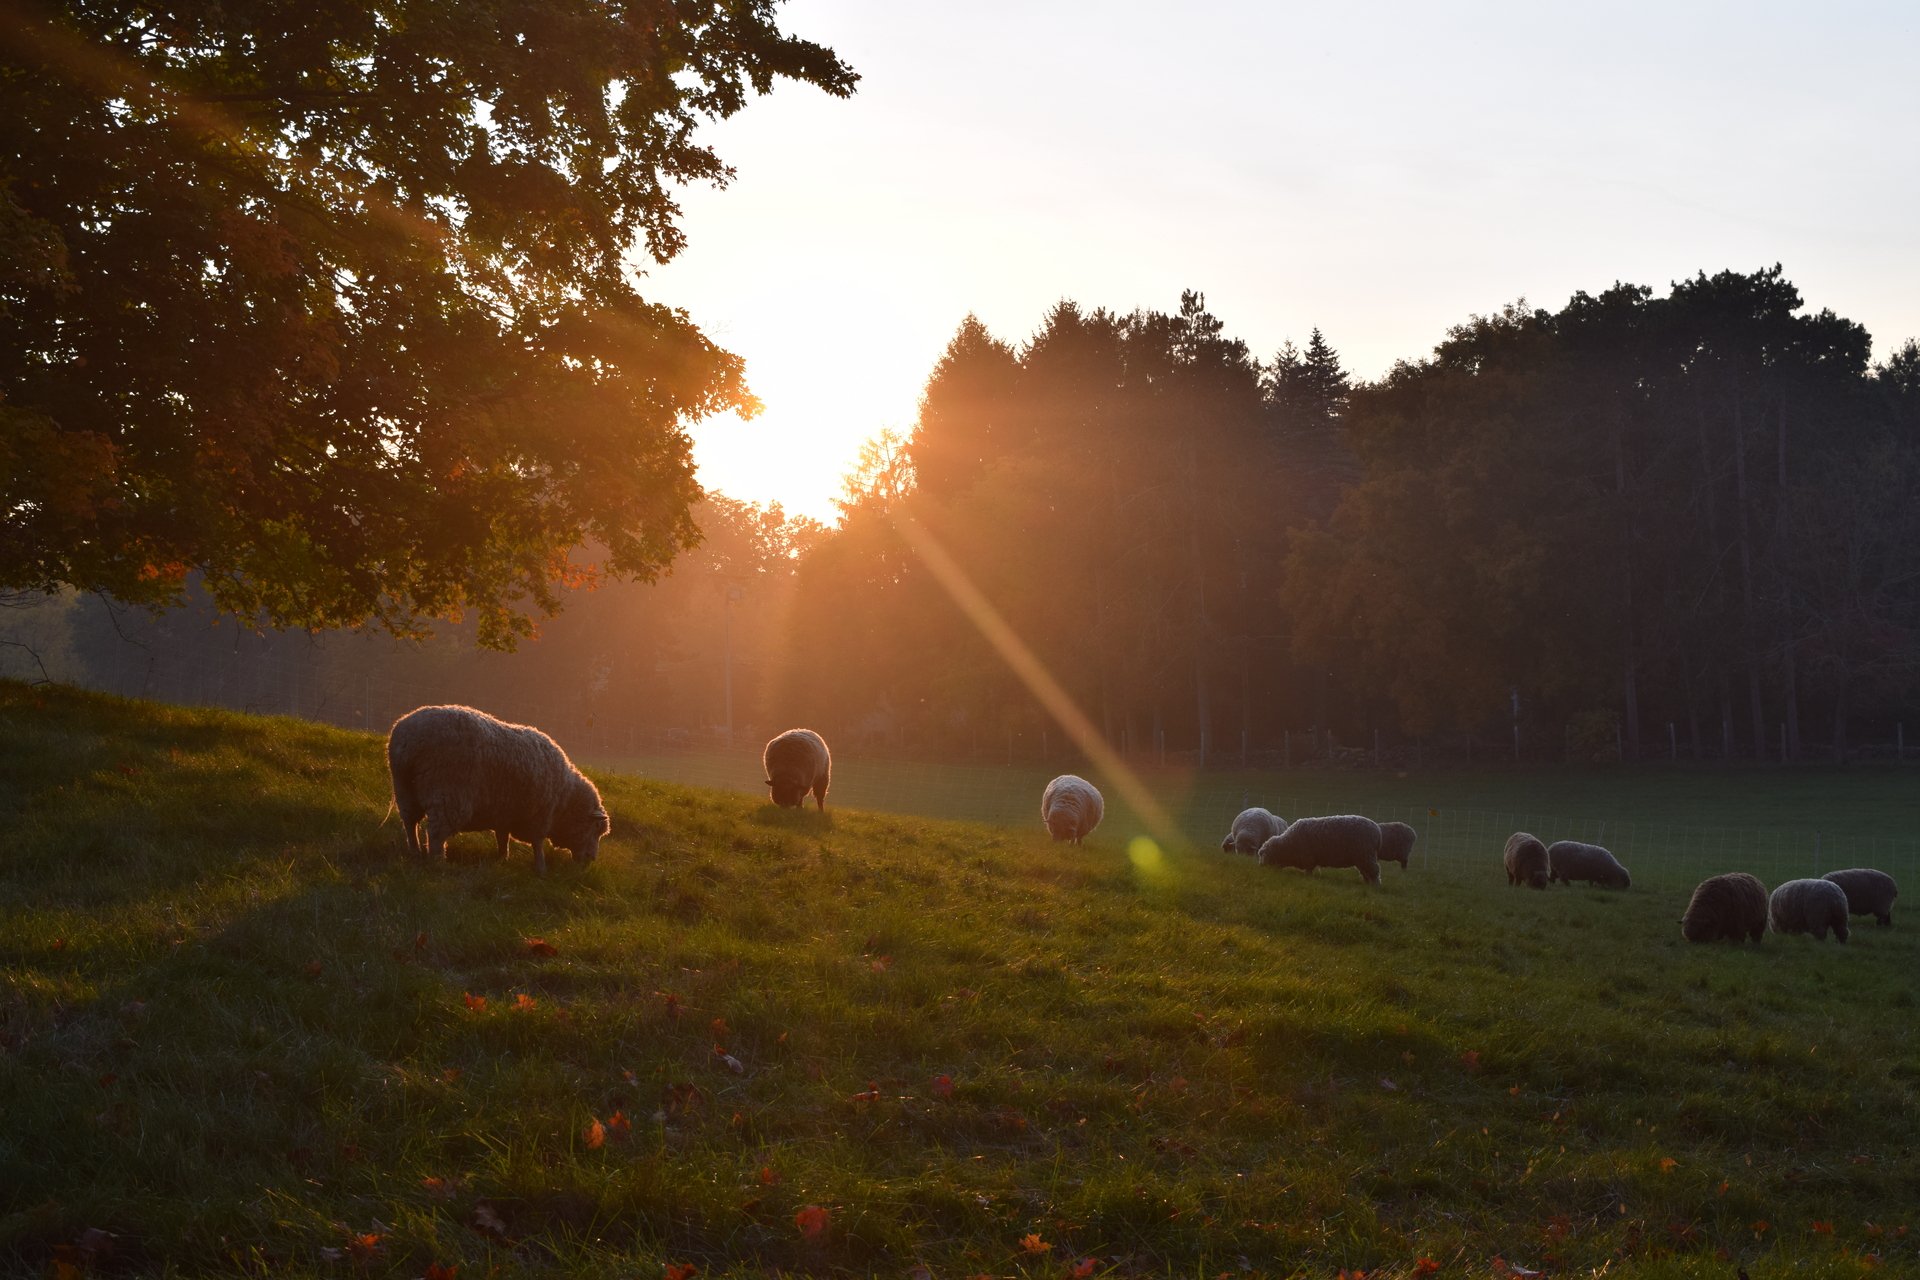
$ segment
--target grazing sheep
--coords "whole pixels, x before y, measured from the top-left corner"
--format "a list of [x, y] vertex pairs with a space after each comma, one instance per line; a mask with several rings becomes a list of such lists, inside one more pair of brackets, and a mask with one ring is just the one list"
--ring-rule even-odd
[[1406, 823], [1394, 821], [1379, 824], [1381, 833], [1380, 861], [1385, 862], [1389, 861], [1396, 862], [1405, 870], [1417, 836], [1416, 830]]
[[1365, 882], [1376, 886], [1380, 883], [1379, 866], [1381, 827], [1365, 816], [1341, 815], [1298, 819], [1279, 835], [1269, 839], [1259, 848], [1258, 859], [1262, 866], [1291, 867], [1311, 872], [1317, 867], [1357, 869]]
[[1684, 938], [1690, 942], [1739, 941], [1744, 937], [1759, 943], [1767, 930], [1769, 902], [1766, 886], [1750, 873], [1737, 872], [1713, 876], [1701, 882], [1696, 888], [1680, 922]]
[[1891, 926], [1891, 906], [1898, 895], [1897, 885], [1891, 876], [1881, 871], [1863, 868], [1857, 868], [1827, 873], [1823, 878], [1840, 886], [1846, 897], [1850, 915], [1874, 915], [1880, 927]]
[[1233, 821], [1228, 834], [1221, 843], [1221, 851], [1235, 851], [1253, 857], [1264, 842], [1283, 832], [1288, 825], [1285, 820], [1264, 808], [1255, 807], [1243, 810]]
[[773, 804], [783, 807], [801, 807], [807, 794], [811, 792], [816, 800], [817, 811], [824, 812], [824, 799], [829, 789], [831, 761], [827, 746], [820, 734], [808, 729], [790, 729], [769, 740], [763, 752], [763, 768]]
[[1504, 850], [1503, 859], [1509, 886], [1525, 884], [1536, 889], [1545, 890], [1550, 882], [1548, 849], [1538, 838], [1526, 832], [1515, 832], [1508, 838]]
[[1090, 782], [1071, 774], [1059, 776], [1050, 781], [1043, 793], [1041, 812], [1043, 822], [1056, 842], [1065, 841], [1078, 844], [1098, 826], [1104, 816], [1104, 803], [1101, 793]]
[[1582, 879], [1608, 888], [1627, 889], [1631, 883], [1629, 872], [1603, 847], [1576, 841], [1558, 841], [1548, 847], [1549, 880], [1571, 883]]
[[591, 863], [611, 825], [598, 791], [548, 735], [533, 727], [507, 723], [465, 706], [432, 706], [415, 709], [396, 721], [389, 732], [387, 754], [395, 805], [403, 821], [410, 853], [423, 853], [417, 825], [426, 819], [426, 853], [443, 858], [447, 841], [462, 831], [493, 831], [504, 858], [510, 835], [533, 845], [536, 871], [545, 873], [545, 842], [570, 850], [576, 862]]
[[1847, 895], [1838, 883], [1823, 879], [1796, 879], [1784, 883], [1773, 891], [1770, 901], [1770, 916], [1773, 929], [1778, 933], [1812, 933], [1817, 939], [1824, 940], [1828, 930], [1832, 929], [1838, 941], [1844, 944], [1849, 936]]

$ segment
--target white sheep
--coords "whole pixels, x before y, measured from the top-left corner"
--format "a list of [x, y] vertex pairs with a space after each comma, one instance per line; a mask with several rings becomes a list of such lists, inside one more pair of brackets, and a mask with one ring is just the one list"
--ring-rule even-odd
[[395, 805], [402, 819], [410, 853], [422, 854], [418, 825], [426, 822], [426, 852], [444, 858], [446, 842], [459, 832], [487, 830], [495, 834], [501, 858], [506, 856], [510, 836], [534, 847], [536, 871], [545, 873], [545, 842], [570, 850], [578, 863], [592, 862], [611, 824], [598, 791], [550, 737], [536, 728], [504, 722], [471, 707], [430, 705], [408, 713], [393, 724], [387, 740], [387, 756]]
[[1058, 776], [1048, 783], [1043, 793], [1041, 811], [1043, 822], [1055, 841], [1069, 841], [1077, 845], [1098, 826], [1104, 815], [1104, 801], [1098, 789], [1084, 779], [1071, 774]]

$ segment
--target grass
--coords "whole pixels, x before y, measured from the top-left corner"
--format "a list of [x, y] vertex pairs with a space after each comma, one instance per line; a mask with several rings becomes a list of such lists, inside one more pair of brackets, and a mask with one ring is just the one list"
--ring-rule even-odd
[[[498, 865], [483, 834], [462, 838], [453, 863], [427, 866], [401, 855], [376, 738], [317, 726], [0, 684], [0, 804], [13, 838], [0, 878], [0, 1271], [368, 1276], [652, 1276], [689, 1263], [703, 1274], [937, 1275], [1337, 1275], [1489, 1274], [1495, 1260], [1553, 1274], [1647, 1277], [1915, 1274], [1920, 1137], [1920, 949], [1909, 923], [1859, 929], [1848, 946], [1771, 936], [1761, 947], [1687, 947], [1674, 924], [1689, 885], [1639, 873], [1632, 892], [1508, 890], [1490, 856], [1440, 856], [1367, 892], [1353, 876], [1268, 872], [1210, 849], [1132, 847], [1119, 817], [1083, 848], [1051, 846], [1042, 833], [868, 812], [784, 813], [745, 796], [602, 774], [615, 828], [598, 863], [533, 878], [525, 851]], [[1707, 822], [1744, 815], [1702, 787], [1692, 801]]]

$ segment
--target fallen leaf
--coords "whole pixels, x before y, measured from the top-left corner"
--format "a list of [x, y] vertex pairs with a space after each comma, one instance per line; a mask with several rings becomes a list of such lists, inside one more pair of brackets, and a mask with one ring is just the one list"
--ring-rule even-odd
[[816, 1205], [806, 1205], [796, 1213], [794, 1221], [803, 1238], [811, 1242], [820, 1240], [828, 1231], [831, 1221], [831, 1215], [826, 1208]]
[[484, 1011], [488, 1002], [484, 996], [476, 996], [469, 992], [464, 994], [465, 1005], [468, 1010], [475, 1011]]
[[878, 1101], [881, 1095], [876, 1081], [869, 1081], [867, 1089], [852, 1095], [850, 1100], [856, 1102], [871, 1102]]
[[526, 993], [520, 993], [516, 995], [513, 1008], [521, 1012], [529, 1011], [537, 1007], [537, 1001]]
[[1052, 1246], [1049, 1242], [1044, 1241], [1038, 1233], [1029, 1233], [1020, 1239], [1019, 1244], [1023, 1252], [1031, 1254], [1042, 1254], [1051, 1250]]
[[1883, 1235], [1885, 1227], [1867, 1221], [1864, 1225], [1866, 1234], [1871, 1237], [1879, 1237]]
[[699, 1273], [697, 1265], [690, 1263], [667, 1263], [664, 1269], [664, 1280], [689, 1280]]
[[942, 1074], [935, 1077], [932, 1082], [932, 1092], [937, 1096], [943, 1098], [951, 1098], [955, 1091], [954, 1081], [950, 1075]]
[[1669, 1157], [1663, 1157], [1659, 1162], [1659, 1167], [1663, 1173], [1671, 1173], [1677, 1166], [1678, 1162], [1675, 1158]]
[[530, 955], [548, 957], [558, 956], [557, 949], [542, 937], [530, 937], [525, 939], [526, 950]]
[[584, 1144], [588, 1150], [597, 1150], [604, 1146], [606, 1138], [606, 1127], [597, 1119], [593, 1119], [583, 1128], [582, 1139]]
[[1724, 1179], [1717, 1187], [1716, 1192], [1716, 1196], [1724, 1197], [1730, 1188], [1730, 1183]]
[[1519, 1095], [1521, 1087], [1516, 1084], [1509, 1089], [1509, 1095], [1515, 1097]]
[[893, 961], [891, 955], [883, 955], [873, 959], [870, 963], [871, 970], [877, 973], [884, 972], [891, 968]]
[[1831, 1235], [1833, 1234], [1833, 1226], [1831, 1222], [1820, 1220], [1814, 1220], [1811, 1224], [1810, 1229], [1813, 1233]]
[[472, 1228], [480, 1234], [503, 1240], [507, 1238], [508, 1233], [506, 1224], [489, 1204], [484, 1201], [476, 1206], [471, 1219]]
[[428, 944], [429, 936], [426, 931], [418, 931], [413, 942], [413, 948], [416, 955], [424, 954]]
[[1480, 1053], [1476, 1050], [1468, 1050], [1461, 1055], [1461, 1061], [1469, 1070], [1477, 1070], [1480, 1063]]
[[435, 1176], [422, 1178], [422, 1186], [430, 1195], [443, 1200], [451, 1200], [458, 1192], [458, 1181]]
[[353, 1236], [348, 1240], [347, 1251], [355, 1260], [366, 1261], [374, 1257], [380, 1250], [383, 1237], [378, 1233], [361, 1233]]
[[1072, 1267], [1069, 1274], [1076, 1280], [1083, 1280], [1092, 1275], [1097, 1268], [1097, 1259], [1090, 1257], [1082, 1259]]
[[1756, 1236], [1764, 1235], [1770, 1229], [1771, 1223], [1764, 1219], [1757, 1220], [1751, 1224], [1751, 1229]]
[[1414, 1270], [1416, 1274], [1424, 1275], [1435, 1273], [1441, 1269], [1441, 1264], [1429, 1256], [1422, 1256], [1414, 1263]]
[[680, 999], [674, 992], [655, 992], [662, 998], [665, 1011], [670, 1018], [677, 1019], [682, 1015], [682, 1005]]
[[759, 1182], [765, 1186], [774, 1185], [782, 1181], [782, 1175], [770, 1166], [762, 1166], [758, 1175]]
[[457, 1266], [432, 1262], [427, 1265], [421, 1280], [456, 1280], [457, 1274]]
[[631, 1130], [631, 1121], [625, 1114], [623, 1110], [616, 1110], [606, 1123], [609, 1135], [617, 1139], [623, 1139], [629, 1135]]
[[711, 1021], [710, 1026], [711, 1033], [717, 1041], [724, 1041], [730, 1033], [726, 1019], [722, 1017], [716, 1017]]
[[52, 939], [49, 945], [50, 950], [57, 951], [65, 950], [68, 941], [63, 937]]

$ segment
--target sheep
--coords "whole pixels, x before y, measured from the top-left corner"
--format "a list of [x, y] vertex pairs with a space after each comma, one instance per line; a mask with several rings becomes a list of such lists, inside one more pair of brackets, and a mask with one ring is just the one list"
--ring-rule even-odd
[[549, 736], [536, 728], [504, 722], [471, 707], [425, 706], [403, 715], [389, 730], [387, 754], [395, 807], [403, 820], [409, 852], [419, 857], [423, 850], [417, 827], [425, 818], [427, 854], [444, 859], [447, 841], [460, 832], [490, 830], [495, 834], [500, 857], [506, 857], [510, 835], [533, 845], [536, 871], [545, 874], [545, 842], [570, 850], [576, 863], [591, 863], [611, 823], [598, 791]]
[[1536, 889], [1545, 890], [1550, 883], [1548, 849], [1538, 838], [1527, 832], [1514, 832], [1505, 844], [1503, 859], [1509, 886], [1525, 884]]
[[1768, 925], [1769, 901], [1766, 886], [1750, 873], [1738, 872], [1713, 876], [1701, 882], [1694, 891], [1680, 923], [1684, 939], [1691, 942], [1738, 941], [1745, 937], [1757, 943], [1762, 940]]
[[1548, 847], [1549, 880], [1571, 883], [1580, 879], [1605, 887], [1625, 890], [1630, 887], [1631, 881], [1628, 871], [1603, 847], [1576, 841], [1562, 840]]
[[1222, 841], [1220, 846], [1223, 852], [1235, 851], [1253, 857], [1265, 841], [1283, 832], [1288, 825], [1284, 819], [1264, 808], [1255, 807], [1243, 810], [1232, 822], [1229, 833]]
[[800, 808], [809, 792], [814, 795], [818, 812], [824, 813], [824, 800], [829, 788], [831, 764], [830, 754], [822, 736], [809, 729], [796, 728], [781, 733], [767, 743], [763, 752], [763, 767], [772, 802], [781, 807]]
[[1898, 894], [1897, 884], [1889, 874], [1872, 869], [1856, 868], [1827, 873], [1823, 878], [1840, 886], [1846, 897], [1850, 915], [1874, 915], [1879, 926], [1886, 927], [1891, 925], [1891, 907]]
[[1104, 800], [1098, 789], [1085, 779], [1070, 774], [1058, 776], [1048, 783], [1043, 793], [1040, 815], [1054, 841], [1068, 841], [1077, 845], [1098, 826], [1104, 815]]
[[1380, 862], [1395, 861], [1405, 870], [1417, 836], [1415, 831], [1410, 825], [1394, 821], [1379, 824], [1381, 833]]
[[1797, 879], [1783, 883], [1772, 892], [1769, 905], [1772, 928], [1777, 933], [1812, 933], [1817, 939], [1824, 940], [1828, 930], [1832, 929], [1838, 942], [1845, 943], [1849, 936], [1847, 895], [1838, 883], [1824, 879]]
[[1379, 862], [1382, 829], [1372, 819], [1356, 815], [1299, 818], [1280, 834], [1263, 843], [1257, 856], [1262, 866], [1291, 867], [1311, 872], [1318, 867], [1336, 868], [1351, 867], [1357, 870], [1367, 884], [1376, 886], [1380, 883]]

